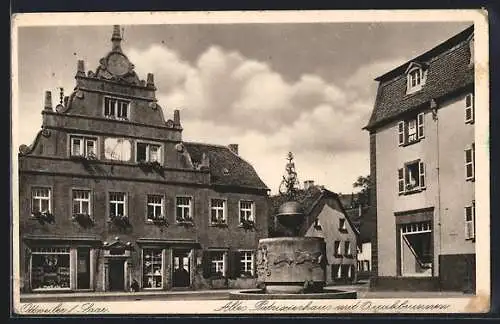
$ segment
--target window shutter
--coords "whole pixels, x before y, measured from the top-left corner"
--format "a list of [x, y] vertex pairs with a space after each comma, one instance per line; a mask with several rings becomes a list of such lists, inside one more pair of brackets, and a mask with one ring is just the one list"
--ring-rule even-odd
[[206, 279], [210, 277], [211, 273], [211, 261], [210, 252], [208, 251], [203, 251], [202, 260], [202, 277]]
[[423, 162], [419, 162], [419, 182], [420, 188], [425, 188], [425, 166]]
[[404, 121], [399, 121], [398, 124], [398, 144], [399, 146], [404, 145], [404, 130], [405, 128]]
[[465, 98], [465, 121], [466, 123], [470, 123], [474, 122], [474, 98], [472, 94], [468, 94]]
[[424, 136], [424, 113], [419, 113], [417, 116], [417, 134], [419, 139], [423, 138]]
[[398, 170], [398, 192], [399, 194], [404, 193], [405, 189], [404, 180], [404, 170], [405, 169], [401, 168], [399, 169]]
[[229, 254], [229, 265], [228, 263], [229, 269], [228, 273], [230, 279], [235, 279], [239, 277], [240, 271], [240, 258], [241, 256], [239, 251], [230, 251]]
[[472, 209], [472, 238], [475, 238], [475, 203], [473, 200]]

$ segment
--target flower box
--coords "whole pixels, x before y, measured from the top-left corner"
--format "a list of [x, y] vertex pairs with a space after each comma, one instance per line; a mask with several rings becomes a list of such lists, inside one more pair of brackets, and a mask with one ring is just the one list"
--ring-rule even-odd
[[255, 222], [252, 220], [247, 220], [243, 219], [240, 224], [244, 229], [249, 229], [247, 230], [255, 229]]
[[53, 214], [48, 211], [41, 211], [43, 212], [38, 211], [34, 211], [32, 214], [32, 216], [38, 220], [41, 224], [48, 223], [52, 224], [53, 223], [55, 222], [55, 218]]
[[72, 220], [77, 222], [82, 225], [93, 225], [95, 224], [95, 220], [91, 215], [83, 213], [76, 213], [72, 215]]

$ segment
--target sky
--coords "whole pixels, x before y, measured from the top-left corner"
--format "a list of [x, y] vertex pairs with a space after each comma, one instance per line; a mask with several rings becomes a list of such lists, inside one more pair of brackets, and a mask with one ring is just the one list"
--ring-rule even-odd
[[[373, 79], [408, 61], [468, 27], [471, 22], [449, 22], [308, 23], [136, 25], [122, 25], [123, 33], [122, 49], [134, 65], [140, 79], [146, 79], [147, 73], [153, 72], [157, 89], [156, 95], [167, 119], [172, 118], [174, 109], [179, 109], [183, 128], [183, 140], [226, 145], [237, 142], [241, 157], [252, 164], [272, 193], [276, 193], [285, 169], [287, 152], [293, 152], [299, 181], [311, 180], [337, 193], [349, 193], [357, 191], [352, 185], [358, 177], [369, 175], [369, 133], [362, 129], [367, 123], [374, 105], [377, 82]], [[49, 26], [45, 27], [20, 27], [18, 34], [18, 61], [19, 117], [14, 126], [19, 144], [31, 144], [40, 128], [45, 90], [52, 91], [54, 106], [59, 101], [59, 86], [69, 95], [74, 88], [77, 60], [85, 60], [85, 69], [95, 71], [99, 62], [111, 49], [112, 26]]]

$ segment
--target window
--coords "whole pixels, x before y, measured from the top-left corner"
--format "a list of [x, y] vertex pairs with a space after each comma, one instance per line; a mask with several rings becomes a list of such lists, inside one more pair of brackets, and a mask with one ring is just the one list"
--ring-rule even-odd
[[122, 120], [128, 120], [128, 110], [129, 102], [124, 100], [113, 98], [105, 97], [104, 100], [104, 116], [108, 118], [112, 118]]
[[473, 144], [472, 143], [471, 148], [465, 149], [465, 176], [466, 180], [474, 180], [475, 174], [475, 145]]
[[475, 111], [474, 110], [474, 98], [473, 94], [467, 94], [465, 98], [465, 123], [474, 123], [474, 115]]
[[432, 245], [432, 226], [430, 221], [423, 222], [409, 223], [400, 225], [401, 249], [400, 259], [401, 267], [401, 274], [404, 276], [432, 276], [432, 264], [433, 260]]
[[401, 146], [410, 144], [418, 141], [424, 137], [424, 113], [420, 113], [414, 118], [398, 122], [398, 145]]
[[339, 231], [347, 231], [346, 220], [345, 218], [339, 218]]
[[97, 138], [92, 138], [77, 136], [71, 136], [71, 156], [93, 157], [93, 158], [97, 157]]
[[192, 221], [191, 211], [192, 199], [193, 198], [189, 197], [183, 196], [185, 197], [177, 197], [176, 200], [176, 219], [178, 222], [191, 221]]
[[254, 202], [250, 201], [240, 201], [240, 224], [244, 222], [245, 221], [254, 221]]
[[156, 144], [142, 143], [137, 143], [136, 150], [136, 161], [139, 162], [156, 162], [161, 163], [161, 146]]
[[347, 258], [348, 257], [352, 256], [351, 246], [351, 242], [350, 241], [346, 241], [345, 244], [344, 248], [345, 252], [344, 254]]
[[51, 189], [47, 187], [32, 187], [32, 203], [31, 210], [32, 214], [36, 213], [51, 212]]
[[223, 277], [225, 273], [226, 265], [226, 261], [225, 252], [223, 251], [213, 251], [210, 253], [211, 257], [211, 275], [214, 276], [219, 277]]
[[254, 255], [252, 251], [244, 251], [240, 252], [240, 274], [244, 276], [253, 276], [254, 274]]
[[398, 170], [398, 193], [400, 194], [409, 193], [425, 189], [425, 166], [423, 162], [419, 161], [408, 163], [403, 168]]
[[162, 195], [147, 195], [147, 220], [153, 220], [162, 219], [165, 217], [163, 212], [164, 198]]
[[425, 84], [426, 78], [427, 73], [422, 68], [418, 66], [415, 66], [407, 71], [407, 94], [410, 94], [418, 91], [421, 90], [423, 85]]
[[43, 248], [34, 248], [31, 252], [31, 286], [33, 290], [70, 289], [70, 252], [69, 248], [57, 248], [45, 247]]
[[89, 215], [91, 214], [91, 210], [90, 191], [88, 190], [74, 190], [72, 191], [73, 207], [73, 214], [82, 214]]
[[143, 278], [143, 288], [147, 289], [162, 288], [163, 278], [163, 256], [162, 249], [143, 249], [142, 258]]
[[468, 206], [465, 207], [465, 239], [467, 240], [471, 240], [475, 238], [475, 202], [473, 202], [472, 205]]
[[223, 199], [211, 199], [210, 212], [211, 212], [210, 217], [211, 223], [216, 224], [223, 224], [227, 223], [226, 216], [225, 205], [226, 207], [226, 201]]
[[114, 217], [115, 216], [127, 216], [126, 207], [126, 194], [122, 192], [110, 192], [109, 195], [109, 212], [110, 216]]
[[335, 241], [334, 244], [334, 252], [336, 257], [338, 257], [342, 256], [341, 246], [340, 243], [342, 242], [338, 241]]

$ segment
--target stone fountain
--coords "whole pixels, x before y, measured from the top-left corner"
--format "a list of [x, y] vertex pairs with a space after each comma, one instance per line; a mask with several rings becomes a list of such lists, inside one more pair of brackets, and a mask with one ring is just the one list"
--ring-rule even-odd
[[279, 224], [284, 233], [282, 237], [265, 238], [259, 240], [256, 256], [256, 271], [261, 288], [252, 289], [229, 293], [231, 299], [356, 299], [358, 294], [354, 291], [344, 291], [328, 287], [325, 287], [327, 258], [326, 253], [326, 244], [323, 237], [307, 237], [299, 236], [299, 231], [305, 216], [304, 212], [300, 203], [294, 200], [296, 194], [298, 181], [293, 161], [293, 156], [290, 151], [286, 169], [287, 175], [283, 177], [280, 193], [286, 195], [287, 199], [279, 208], [278, 212], [275, 216], [275, 224]]

